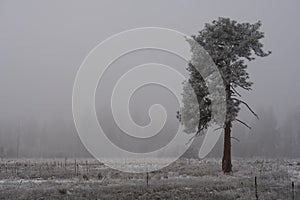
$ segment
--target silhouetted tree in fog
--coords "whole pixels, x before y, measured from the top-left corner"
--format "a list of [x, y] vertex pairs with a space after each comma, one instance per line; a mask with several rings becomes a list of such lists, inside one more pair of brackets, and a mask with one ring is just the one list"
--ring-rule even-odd
[[[232, 122], [236, 121], [248, 126], [246, 123], [237, 118], [240, 107], [241, 104], [245, 106], [256, 116], [252, 109], [248, 105], [245, 101], [241, 100], [241, 96], [236, 89], [238, 88], [246, 90], [251, 90], [252, 83], [249, 79], [249, 75], [247, 71], [247, 61], [249, 62], [255, 59], [253, 56], [263, 57], [268, 56], [270, 52], [267, 53], [262, 50], [263, 44], [259, 41], [264, 37], [264, 33], [259, 30], [261, 23], [260, 21], [253, 24], [247, 23], [238, 23], [235, 21], [228, 18], [219, 18], [218, 20], [214, 20], [211, 24], [205, 24], [204, 29], [200, 31], [198, 35], [193, 37], [210, 55], [220, 71], [226, 90], [227, 112], [226, 121], [224, 125], [224, 147], [222, 163], [222, 169], [224, 173], [232, 172], [231, 155], [231, 132]], [[192, 105], [194, 102], [189, 101], [190, 95], [190, 91], [184, 90], [183, 98], [184, 108], [183, 106], [184, 112], [188, 112], [192, 114], [189, 116], [184, 116], [180, 117], [188, 133], [197, 130], [197, 134], [207, 127], [208, 123], [211, 119], [210, 102], [208, 89], [202, 77], [192, 64], [189, 64], [188, 69], [190, 73], [189, 81], [197, 96], [199, 107]], [[200, 120], [196, 123], [191, 123], [195, 117], [200, 110]]]

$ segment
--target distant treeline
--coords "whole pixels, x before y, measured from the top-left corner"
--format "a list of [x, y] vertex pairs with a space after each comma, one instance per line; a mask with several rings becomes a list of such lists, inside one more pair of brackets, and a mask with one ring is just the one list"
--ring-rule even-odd
[[[90, 155], [81, 142], [76, 132], [74, 125], [72, 121], [61, 120], [57, 119], [48, 123], [43, 124], [33, 118], [26, 120], [22, 120], [18, 122], [9, 121], [0, 121], [0, 158], [43, 157], [47, 158], [56, 157], [89, 157]], [[249, 124], [252, 128], [250, 130], [237, 122], [233, 127], [232, 150], [233, 156], [244, 157], [253, 157], [257, 156], [272, 157], [300, 157], [300, 108], [290, 111], [283, 123], [278, 123], [272, 109], [263, 109], [258, 113], [260, 120], [255, 120]], [[194, 143], [185, 155], [187, 157], [196, 157], [203, 138], [201, 135]], [[211, 157], [221, 157], [222, 153], [222, 148], [223, 138], [221, 137], [214, 149], [209, 155]]]
[[[268, 157], [272, 158], [277, 157], [283, 157], [300, 158], [300, 108], [298, 108], [289, 112], [285, 120], [279, 124], [271, 107], [270, 109], [262, 109], [259, 113], [259, 120], [254, 120], [250, 125], [251, 129], [250, 130], [243, 125], [237, 122], [233, 124], [232, 141], [232, 155], [238, 157]], [[195, 140], [190, 149], [186, 152], [185, 157], [197, 157], [199, 148], [200, 148], [204, 136], [201, 136]], [[208, 156], [211, 157], [221, 157], [223, 149], [223, 138], [221, 136], [219, 141]]]

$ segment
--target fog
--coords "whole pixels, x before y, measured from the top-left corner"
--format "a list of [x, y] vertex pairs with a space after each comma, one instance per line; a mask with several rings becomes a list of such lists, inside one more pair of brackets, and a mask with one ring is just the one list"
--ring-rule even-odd
[[[265, 33], [264, 49], [273, 51], [271, 55], [254, 61], [248, 65], [251, 79], [254, 83], [252, 90], [248, 92], [240, 91], [243, 97], [261, 117], [259, 121], [243, 108], [239, 118], [251, 125], [251, 131], [240, 125], [234, 125], [233, 134], [239, 141], [233, 141], [233, 155], [238, 156], [277, 156], [300, 157], [300, 150], [297, 146], [300, 141], [300, 95], [298, 87], [300, 86], [298, 56], [300, 49], [298, 37], [300, 34], [299, 11], [300, 2], [296, 0], [284, 1], [228, 1], [186, 1], [180, 0], [152, 1], [43, 1], [0, 1], [0, 96], [0, 155], [10, 157], [33, 157], [90, 156], [82, 145], [76, 132], [72, 114], [72, 91], [76, 73], [84, 59], [91, 49], [111, 35], [129, 29], [150, 26], [170, 28], [191, 35], [196, 34], [208, 23], [220, 16], [229, 17], [239, 22], [255, 22], [261, 19], [262, 29]], [[176, 102], [172, 102], [172, 95], [156, 85], [137, 92], [130, 107], [134, 120], [141, 125], [148, 124], [147, 110], [151, 104], [159, 102], [165, 104], [170, 118], [165, 131], [172, 131], [177, 124], [176, 113], [177, 109]], [[185, 73], [185, 65], [183, 61], [169, 54], [150, 50], [135, 53], [114, 63], [112, 74], [121, 73], [115, 68], [129, 67], [153, 60], [171, 65]], [[106, 113], [107, 106], [101, 106], [100, 102], [105, 98], [103, 94], [110, 91], [113, 80], [108, 78], [104, 82], [105, 88], [97, 88], [96, 103], [98, 118], [104, 120], [109, 130], [117, 131], [108, 116], [100, 113]], [[221, 140], [210, 156], [221, 156]]]

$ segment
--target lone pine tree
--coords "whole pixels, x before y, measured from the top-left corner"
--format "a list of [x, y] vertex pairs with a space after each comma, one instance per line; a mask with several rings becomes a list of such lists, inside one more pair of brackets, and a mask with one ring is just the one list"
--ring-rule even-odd
[[[225, 88], [227, 108], [226, 113], [226, 118], [224, 126], [224, 143], [222, 163], [222, 169], [224, 173], [228, 173], [232, 171], [231, 156], [231, 129], [233, 121], [237, 121], [250, 128], [246, 123], [237, 118], [241, 103], [253, 114], [257, 117], [255, 113], [245, 101], [241, 100], [241, 96], [238, 92], [237, 87], [246, 90], [251, 90], [252, 83], [249, 79], [249, 75], [247, 71], [247, 63], [255, 59], [255, 57], [263, 57], [268, 56], [271, 52], [266, 52], [262, 49], [264, 45], [259, 41], [264, 37], [264, 33], [258, 30], [262, 26], [260, 21], [253, 24], [247, 23], [239, 23], [228, 18], [219, 18], [210, 24], [205, 24], [204, 30], [201, 30], [197, 36], [192, 36], [209, 54], [218, 68], [223, 80]], [[208, 89], [203, 79], [197, 69], [190, 63], [187, 69], [190, 74], [188, 82], [192, 87], [197, 97], [198, 105], [190, 105], [196, 103], [190, 101], [190, 91], [184, 87], [183, 98], [183, 109], [190, 109], [186, 112], [193, 113], [200, 113], [200, 120], [196, 123], [192, 120], [187, 118], [183, 118], [179, 115], [181, 121], [185, 126], [185, 132], [196, 132], [197, 136], [206, 128], [211, 118], [211, 112], [209, 94]]]

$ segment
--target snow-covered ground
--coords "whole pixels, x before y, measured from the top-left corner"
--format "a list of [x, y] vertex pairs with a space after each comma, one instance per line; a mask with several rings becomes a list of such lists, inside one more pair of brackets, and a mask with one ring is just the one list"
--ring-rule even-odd
[[[294, 199], [300, 199], [300, 159], [268, 159], [258, 158], [254, 159], [233, 159], [233, 173], [229, 175], [224, 175], [221, 170], [220, 159], [206, 159], [201, 161], [192, 159], [181, 159], [169, 166], [159, 171], [155, 172], [135, 174], [120, 172], [107, 167], [95, 160], [89, 159], [42, 159], [34, 159], [4, 160], [0, 161], [0, 199], [255, 199], [255, 190], [254, 178], [257, 177], [257, 193], [260, 199]], [[294, 182], [294, 192], [292, 188], [292, 182]], [[147, 186], [147, 177], [149, 177]]]

